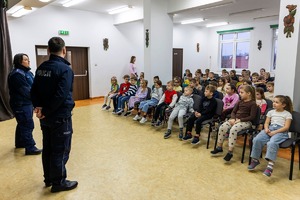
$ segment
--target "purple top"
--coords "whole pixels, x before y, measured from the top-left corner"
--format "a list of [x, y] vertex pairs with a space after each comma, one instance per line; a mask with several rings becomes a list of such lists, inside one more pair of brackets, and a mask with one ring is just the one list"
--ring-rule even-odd
[[234, 108], [234, 107], [239, 100], [239, 98], [238, 94], [234, 93], [234, 94], [230, 96], [227, 93], [223, 99], [224, 104], [223, 109], [225, 110]]

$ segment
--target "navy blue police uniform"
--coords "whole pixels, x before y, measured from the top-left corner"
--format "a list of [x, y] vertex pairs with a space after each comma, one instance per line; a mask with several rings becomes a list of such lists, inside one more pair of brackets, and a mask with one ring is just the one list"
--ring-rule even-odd
[[32, 135], [32, 132], [34, 128], [33, 115], [33, 108], [30, 93], [34, 77], [29, 67], [25, 67], [20, 64], [16, 64], [13, 69], [10, 73], [8, 77], [8, 82], [10, 98], [10, 105], [12, 109], [16, 119], [17, 123], [15, 134], [15, 144], [16, 148], [25, 148], [27, 153], [28, 152], [35, 150], [35, 142]]
[[42, 159], [44, 174], [44, 181], [46, 185], [60, 185], [65, 183], [67, 174], [65, 166], [69, 158], [69, 154], [71, 149], [71, 142], [73, 130], [72, 127], [72, 110], [75, 104], [72, 95], [74, 74], [68, 61], [59, 56], [51, 54], [49, 60], [44, 62], [37, 68], [31, 92], [33, 105], [35, 107], [42, 107], [42, 114], [46, 118], [40, 119], [40, 123], [43, 134], [43, 148]]

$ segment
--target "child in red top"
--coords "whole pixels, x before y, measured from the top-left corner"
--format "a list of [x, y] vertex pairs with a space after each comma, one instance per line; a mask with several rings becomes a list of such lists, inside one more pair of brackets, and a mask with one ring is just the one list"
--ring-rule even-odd
[[162, 121], [164, 116], [165, 110], [169, 109], [174, 107], [178, 97], [177, 94], [178, 93], [174, 90], [173, 89], [173, 81], [170, 81], [168, 82], [166, 87], [167, 89], [164, 93], [158, 104], [157, 108], [155, 109], [155, 113], [153, 117], [152, 124], [154, 126], [158, 127], [162, 125]]
[[114, 111], [115, 113], [118, 108], [117, 104], [118, 102], [118, 98], [123, 95], [123, 94], [129, 90], [130, 84], [129, 79], [130, 81], [130, 76], [128, 75], [124, 75], [123, 80], [124, 78], [124, 83], [121, 84], [120, 87], [119, 91], [117, 95], [113, 97], [113, 104], [114, 108], [113, 113]]

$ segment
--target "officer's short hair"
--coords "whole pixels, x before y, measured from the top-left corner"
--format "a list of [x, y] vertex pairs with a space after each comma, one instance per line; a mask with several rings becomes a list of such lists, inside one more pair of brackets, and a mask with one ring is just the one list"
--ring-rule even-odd
[[64, 47], [65, 47], [65, 43], [63, 39], [59, 37], [52, 37], [48, 42], [48, 46], [50, 53], [57, 53], [61, 52]]

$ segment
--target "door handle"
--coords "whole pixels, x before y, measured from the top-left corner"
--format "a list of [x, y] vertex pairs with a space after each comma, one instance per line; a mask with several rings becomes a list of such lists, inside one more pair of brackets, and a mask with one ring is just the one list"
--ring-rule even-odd
[[87, 76], [87, 70], [85, 70], [85, 74], [77, 74], [73, 76], [75, 77], [83, 77]]

